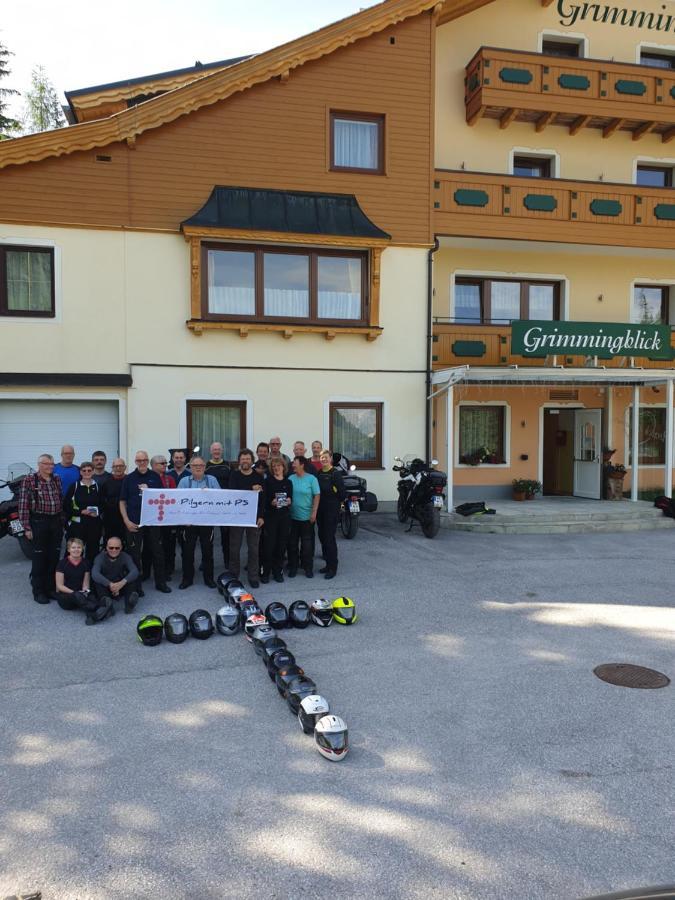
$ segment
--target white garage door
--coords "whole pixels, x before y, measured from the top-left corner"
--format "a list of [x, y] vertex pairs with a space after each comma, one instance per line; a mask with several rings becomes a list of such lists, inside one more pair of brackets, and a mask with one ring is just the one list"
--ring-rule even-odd
[[118, 404], [114, 401], [14, 400], [0, 400], [0, 479], [6, 479], [8, 466], [17, 462], [25, 462], [35, 469], [38, 455], [44, 452], [51, 453], [58, 463], [61, 446], [66, 443], [74, 445], [76, 463], [90, 458], [94, 450], [103, 450], [110, 459], [119, 454]]

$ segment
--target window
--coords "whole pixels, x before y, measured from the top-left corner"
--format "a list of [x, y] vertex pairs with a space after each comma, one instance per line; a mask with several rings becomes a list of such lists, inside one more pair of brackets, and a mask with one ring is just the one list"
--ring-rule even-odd
[[675, 53], [671, 55], [670, 53], [653, 51], [649, 49], [642, 49], [640, 53], [640, 65], [669, 69], [675, 68]]
[[635, 285], [633, 295], [633, 304], [631, 318], [633, 323], [659, 324], [668, 322], [669, 290], [668, 286], [640, 285]]
[[359, 468], [382, 469], [382, 425], [383, 403], [330, 403], [330, 447], [345, 456]]
[[459, 405], [459, 440], [458, 444], [459, 460], [461, 464], [474, 465], [481, 463], [505, 464], [505, 406]]
[[548, 178], [552, 177], [552, 161], [550, 157], [525, 156], [514, 156], [513, 163], [513, 175], [543, 178]]
[[559, 57], [574, 58], [578, 58], [582, 56], [582, 42], [577, 40], [552, 39], [544, 38], [542, 42], [542, 53]]
[[669, 166], [655, 166], [638, 164], [636, 172], [636, 184], [641, 185], [655, 187], [672, 187], [672, 181], [673, 169]]
[[287, 321], [314, 323], [331, 322], [351, 324], [365, 324], [367, 316], [367, 253], [324, 250], [299, 251], [264, 247], [239, 247], [202, 244], [202, 270], [206, 273], [202, 288], [202, 316], [211, 319], [253, 319], [282, 322]]
[[207, 460], [211, 443], [218, 441], [223, 444], [225, 460], [236, 461], [239, 450], [246, 446], [246, 401], [208, 401], [187, 401], [187, 443], [190, 448], [199, 447], [202, 454]]
[[370, 115], [332, 112], [330, 119], [331, 136], [330, 159], [330, 168], [337, 171], [364, 172], [375, 174], [384, 174], [384, 117], [380, 115]]
[[[665, 465], [666, 408], [639, 408], [638, 465]], [[632, 413], [629, 408], [628, 412], [629, 430], [629, 464], [632, 464]]]
[[501, 279], [457, 278], [455, 285], [455, 300], [454, 321], [459, 323], [474, 324], [508, 324], [515, 319], [559, 320], [560, 316], [559, 282], [525, 282]]
[[11, 316], [53, 318], [55, 314], [54, 297], [54, 250], [50, 249], [26, 246], [0, 245], [0, 315]]

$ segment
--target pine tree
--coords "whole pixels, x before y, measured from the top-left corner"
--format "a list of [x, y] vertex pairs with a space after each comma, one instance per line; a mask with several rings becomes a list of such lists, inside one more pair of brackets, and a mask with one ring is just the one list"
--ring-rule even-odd
[[[20, 129], [20, 122], [4, 114], [7, 108], [7, 98], [13, 95], [18, 95], [19, 92], [10, 88], [0, 88], [0, 140], [4, 140], [9, 138]], [[0, 79], [10, 74], [10, 70], [8, 67], [9, 58], [12, 54], [4, 45], [0, 43]]]
[[23, 121], [24, 132], [29, 134], [61, 127], [65, 125], [65, 120], [57, 94], [43, 66], [39, 65], [33, 68], [31, 76], [31, 87], [26, 93], [25, 111]]

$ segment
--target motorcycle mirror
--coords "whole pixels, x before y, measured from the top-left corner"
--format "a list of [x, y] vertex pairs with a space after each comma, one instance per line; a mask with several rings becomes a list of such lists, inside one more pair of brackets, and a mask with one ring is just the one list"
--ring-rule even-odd
[[353, 464], [351, 464], [349, 468], [350, 471], [354, 471], [356, 470], [356, 466]]
[[200, 452], [201, 449], [200, 446], [195, 446], [192, 451], [193, 455], [194, 455]]
[[401, 462], [401, 458], [397, 456], [395, 456], [394, 459], [395, 462]]
[[439, 463], [440, 462], [436, 459], [432, 459], [431, 461], [431, 465], [433, 466], [437, 466]]

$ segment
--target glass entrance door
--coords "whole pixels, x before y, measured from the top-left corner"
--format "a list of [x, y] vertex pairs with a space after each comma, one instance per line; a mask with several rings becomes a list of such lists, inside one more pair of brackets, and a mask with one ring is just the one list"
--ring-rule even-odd
[[585, 410], [575, 410], [575, 444], [574, 467], [574, 495], [590, 499], [600, 499], [601, 493], [602, 458], [601, 445], [602, 410]]

